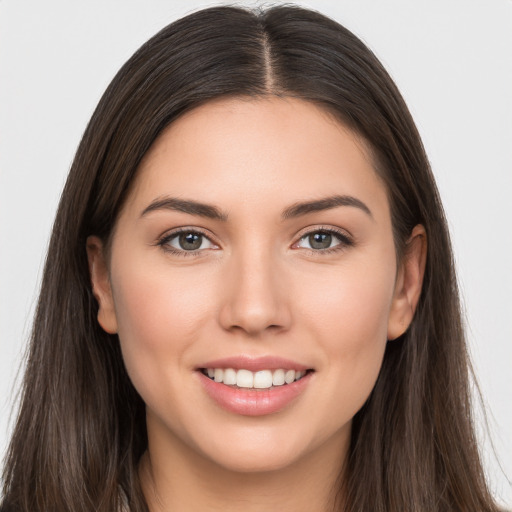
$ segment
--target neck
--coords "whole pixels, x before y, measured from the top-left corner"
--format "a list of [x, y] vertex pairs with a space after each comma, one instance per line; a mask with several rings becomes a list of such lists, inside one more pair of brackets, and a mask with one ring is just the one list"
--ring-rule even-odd
[[211, 460], [203, 457], [183, 443], [162, 444], [149, 442], [149, 447], [142, 459], [139, 470], [143, 490], [151, 512], [218, 511], [229, 512], [238, 511], [243, 507], [244, 512], [260, 512], [277, 509], [281, 512], [299, 512], [303, 511], [330, 512], [341, 509], [337, 490], [340, 486], [344, 455], [348, 451], [348, 437], [336, 440], [337, 447], [330, 441], [289, 466], [271, 471], [239, 472], [223, 467]]

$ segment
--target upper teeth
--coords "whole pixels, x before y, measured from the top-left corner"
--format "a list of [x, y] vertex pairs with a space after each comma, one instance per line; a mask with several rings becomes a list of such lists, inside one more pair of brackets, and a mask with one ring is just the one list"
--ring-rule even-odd
[[262, 389], [269, 388], [273, 386], [280, 386], [285, 384], [289, 384], [303, 377], [307, 373], [304, 371], [279, 369], [275, 370], [263, 370], [254, 372], [244, 369], [237, 370], [230, 368], [225, 369], [221, 368], [208, 368], [205, 373], [216, 382], [223, 383], [227, 385], [235, 385], [242, 388], [251, 388]]

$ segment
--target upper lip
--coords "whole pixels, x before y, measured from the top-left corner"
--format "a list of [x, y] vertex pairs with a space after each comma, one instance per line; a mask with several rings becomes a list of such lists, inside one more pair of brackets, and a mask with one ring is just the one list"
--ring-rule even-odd
[[198, 366], [198, 369], [205, 368], [222, 368], [245, 369], [254, 372], [264, 370], [274, 370], [279, 369], [304, 371], [312, 368], [310, 367], [292, 360], [276, 356], [270, 356], [256, 357], [244, 355], [238, 355], [209, 361]]

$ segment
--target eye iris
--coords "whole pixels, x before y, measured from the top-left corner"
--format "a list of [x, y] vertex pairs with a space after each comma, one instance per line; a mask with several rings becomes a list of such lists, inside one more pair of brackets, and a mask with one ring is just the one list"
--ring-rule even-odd
[[202, 235], [194, 233], [183, 233], [179, 235], [179, 243], [181, 248], [185, 250], [194, 250], [199, 249], [202, 243]]
[[310, 245], [314, 249], [325, 249], [330, 247], [332, 239], [332, 235], [328, 233], [322, 232], [318, 232], [308, 236]]

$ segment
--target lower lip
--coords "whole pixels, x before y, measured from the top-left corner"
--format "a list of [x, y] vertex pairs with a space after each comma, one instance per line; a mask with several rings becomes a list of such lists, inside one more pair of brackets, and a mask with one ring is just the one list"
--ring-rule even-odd
[[266, 415], [278, 412], [282, 410], [303, 393], [311, 380], [312, 372], [307, 373], [304, 377], [292, 383], [274, 387], [267, 389], [248, 389], [234, 388], [221, 383], [216, 382], [198, 371], [201, 382], [206, 392], [220, 407], [229, 412], [241, 415], [250, 416], [259, 416]]

